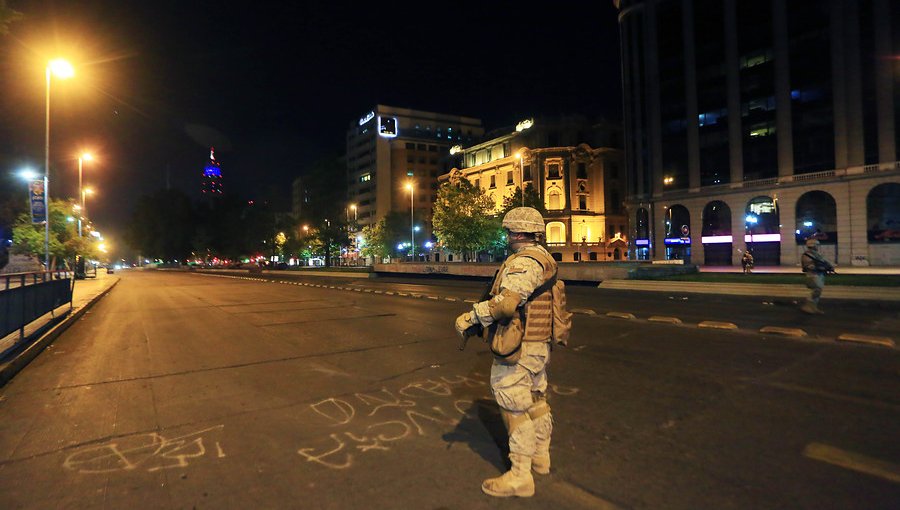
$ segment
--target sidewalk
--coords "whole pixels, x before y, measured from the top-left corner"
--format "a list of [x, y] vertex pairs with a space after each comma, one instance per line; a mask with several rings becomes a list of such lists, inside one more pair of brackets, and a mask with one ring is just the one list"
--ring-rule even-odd
[[[810, 292], [803, 284], [720, 283], [676, 281], [632, 280], [605, 280], [597, 287], [603, 289], [612, 289], [623, 290], [714, 294], [760, 296], [790, 298], [807, 298]], [[822, 295], [822, 299], [840, 299], [886, 301], [900, 302], [900, 287], [875, 287], [830, 285], [826, 283]]]
[[[900, 275], [900, 267], [894, 266], [835, 266], [838, 272], [842, 274], [853, 274], [864, 275], [868, 274], [879, 275]], [[797, 266], [754, 266], [752, 270], [755, 273], [773, 273], [796, 274], [801, 273], [801, 269], [798, 264]], [[742, 273], [742, 268], [739, 266], [707, 266], [701, 265], [697, 267], [701, 273]]]
[[104, 271], [100, 271], [96, 278], [75, 281], [71, 311], [68, 304], [64, 305], [32, 322], [25, 327], [25, 340], [19, 343], [19, 332], [14, 332], [0, 340], [0, 387], [6, 383], [64, 331], [76, 321], [95, 303], [119, 282], [118, 276], [108, 275]]

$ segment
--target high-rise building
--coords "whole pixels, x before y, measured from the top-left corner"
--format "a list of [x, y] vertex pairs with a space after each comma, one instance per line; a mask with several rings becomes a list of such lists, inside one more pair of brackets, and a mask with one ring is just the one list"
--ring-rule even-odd
[[205, 166], [201, 185], [202, 189], [202, 194], [209, 197], [220, 196], [223, 194], [223, 185], [220, 164], [215, 158], [213, 146], [211, 147], [209, 160]]
[[545, 238], [548, 249], [556, 260], [564, 262], [618, 260], [626, 259], [627, 219], [624, 208], [624, 155], [621, 149], [621, 127], [605, 122], [592, 123], [579, 114], [554, 118], [526, 119], [514, 127], [496, 129], [485, 136], [485, 140], [470, 146], [453, 148], [455, 164], [463, 176], [494, 200], [494, 211], [501, 211], [507, 198], [524, 188], [535, 190], [545, 209]]
[[426, 242], [431, 236], [430, 221], [439, 175], [448, 171], [447, 158], [451, 145], [469, 144], [481, 137], [484, 131], [480, 119], [380, 105], [376, 106], [351, 122], [347, 135], [347, 153], [348, 201], [355, 206], [354, 212], [360, 227], [374, 224], [391, 211], [410, 212], [410, 194], [406, 185], [412, 185], [415, 216], [423, 220], [420, 232], [422, 243]]
[[628, 186], [626, 201], [632, 229], [629, 249], [640, 259], [676, 258], [685, 248], [693, 251], [693, 262], [717, 265], [737, 264], [743, 250], [753, 250], [756, 265], [798, 265], [806, 237], [817, 236], [824, 256], [845, 265], [900, 264], [900, 167], [897, 144], [900, 81], [900, 32], [897, 3], [886, 0], [615, 0], [619, 12]]

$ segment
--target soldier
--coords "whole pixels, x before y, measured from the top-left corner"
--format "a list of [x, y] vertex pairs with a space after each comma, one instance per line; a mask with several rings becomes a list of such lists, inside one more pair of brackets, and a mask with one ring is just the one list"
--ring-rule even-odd
[[819, 242], [816, 238], [811, 238], [806, 241], [806, 250], [801, 257], [802, 270], [806, 275], [806, 285], [811, 291], [811, 297], [804, 302], [800, 310], [810, 314], [824, 314], [818, 307], [818, 303], [825, 283], [825, 275], [834, 273], [834, 266], [818, 252]]
[[[494, 356], [490, 379], [491, 389], [508, 432], [511, 470], [498, 477], [487, 479], [482, 484], [482, 491], [489, 495], [500, 497], [529, 497], [534, 495], [533, 471], [538, 474], [550, 474], [549, 450], [552, 427], [550, 408], [546, 401], [547, 377], [552, 329], [552, 298], [547, 290], [556, 280], [557, 263], [538, 241], [545, 228], [542, 216], [535, 208], [517, 207], [507, 212], [502, 223], [512, 253], [496, 274], [490, 293], [490, 299], [474, 304], [471, 311], [461, 314], [456, 320], [455, 328], [461, 336], [474, 326], [486, 327]], [[510, 351], [497, 350], [501, 340], [505, 342], [512, 338]]]

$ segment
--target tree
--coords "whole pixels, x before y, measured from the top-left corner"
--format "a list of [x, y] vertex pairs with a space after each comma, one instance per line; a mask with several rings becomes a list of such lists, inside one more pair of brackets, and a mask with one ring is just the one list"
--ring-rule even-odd
[[[539, 211], [544, 218], [548, 215], [543, 201], [540, 195], [530, 182], [525, 185], [525, 195], [524, 206], [533, 208]], [[513, 208], [523, 206], [522, 193], [521, 187], [517, 186], [512, 193], [504, 197], [502, 207], [498, 217], [504, 217], [506, 213]]]
[[470, 254], [482, 250], [489, 249], [496, 240], [499, 232], [499, 220], [492, 212], [494, 204], [492, 199], [462, 176], [459, 171], [454, 171], [448, 181], [444, 182], [438, 190], [433, 212], [433, 230], [439, 241], [448, 249], [466, 254]]
[[360, 248], [361, 254], [366, 257], [371, 257], [378, 261], [390, 255], [391, 254], [390, 243], [387, 239], [387, 228], [385, 218], [374, 224], [368, 225], [362, 229], [363, 243]]
[[[96, 258], [97, 254], [96, 243], [88, 237], [78, 237], [76, 223], [68, 221], [74, 202], [64, 200], [51, 199], [49, 206], [49, 218], [50, 222], [49, 237], [49, 251], [51, 259], [47, 267], [53, 269], [58, 265], [57, 260], [72, 260], [78, 254], [88, 258]], [[32, 255], [43, 261], [44, 256], [45, 228], [43, 224], [33, 224], [30, 213], [23, 213], [18, 218], [13, 228], [13, 253]]]

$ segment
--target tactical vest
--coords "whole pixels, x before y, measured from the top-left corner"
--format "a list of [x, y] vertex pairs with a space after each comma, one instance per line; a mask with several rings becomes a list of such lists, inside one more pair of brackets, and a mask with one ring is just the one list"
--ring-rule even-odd
[[[530, 300], [520, 310], [519, 319], [525, 323], [525, 330], [523, 341], [536, 342], [549, 342], [552, 334], [552, 294], [548, 291]], [[542, 284], [547, 282], [557, 273], [557, 264], [546, 250], [539, 246], [528, 246], [508, 257], [499, 270], [490, 292], [493, 297], [500, 293], [500, 282], [506, 268], [518, 257], [528, 257], [538, 262], [543, 269]]]

